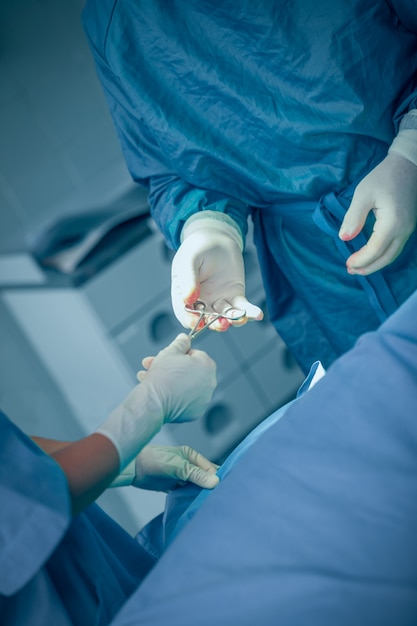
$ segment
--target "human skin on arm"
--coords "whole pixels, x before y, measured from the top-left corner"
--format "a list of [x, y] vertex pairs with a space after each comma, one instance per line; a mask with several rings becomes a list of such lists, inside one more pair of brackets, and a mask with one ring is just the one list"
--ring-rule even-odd
[[72, 443], [32, 436], [33, 441], [59, 464], [67, 479], [72, 505], [72, 511], [75, 516], [95, 500], [107, 488], [116, 486], [131, 485], [137, 488], [168, 492], [180, 486], [190, 482], [207, 489], [213, 489], [219, 482], [216, 473], [218, 466], [188, 446], [165, 446], [149, 445], [144, 447], [134, 461], [132, 474], [127, 481], [125, 475], [121, 480], [119, 474], [119, 459], [115, 448], [109, 439], [97, 432], [88, 437]]
[[38, 437], [31, 437], [35, 443], [58, 463], [66, 476], [70, 495], [73, 515], [76, 515], [89, 505], [95, 501], [110, 484], [119, 473], [119, 456], [112, 442], [106, 437], [98, 433], [94, 433], [89, 436], [74, 442], [64, 442]]
[[[34, 441], [59, 464], [67, 477], [72, 504], [72, 512], [76, 514], [93, 502], [140, 453], [165, 423], [177, 421], [192, 421], [202, 416], [208, 405], [216, 384], [216, 365], [205, 352], [191, 349], [190, 338], [182, 332], [168, 346], [153, 357], [146, 374], [146, 379], [134, 388], [95, 433], [72, 443], [34, 437]], [[151, 474], [167, 474], [173, 478], [182, 476], [181, 468], [190, 461], [205, 471], [208, 469], [186, 455], [178, 460], [178, 453], [173, 455], [177, 461], [174, 473], [169, 468], [164, 451], [156, 457], [152, 455]], [[192, 475], [188, 469], [184, 474], [188, 477]]]

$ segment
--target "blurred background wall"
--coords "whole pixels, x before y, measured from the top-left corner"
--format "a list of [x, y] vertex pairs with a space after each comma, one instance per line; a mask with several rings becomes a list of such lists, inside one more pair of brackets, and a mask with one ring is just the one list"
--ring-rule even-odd
[[[97, 278], [81, 286], [51, 285], [29, 253], [34, 235], [59, 218], [112, 206], [128, 196], [130, 204], [143, 206], [147, 196], [130, 180], [81, 25], [82, 0], [1, 0], [0, 11], [0, 408], [27, 433], [70, 440], [91, 431], [105, 416], [104, 412], [134, 384], [134, 374], [141, 357], [167, 343], [180, 329], [169, 308], [169, 257], [161, 239], [156, 233], [147, 253], [141, 243], [121, 259], [116, 258]], [[201, 452], [219, 459], [259, 420], [294, 394], [302, 376], [267, 320], [261, 330], [244, 331], [238, 336], [210, 339], [205, 347], [221, 364], [220, 391], [209, 421], [174, 434], [172, 440], [200, 446]], [[163, 507], [163, 494], [149, 494], [141, 499], [135, 494], [120, 498], [118, 494], [107, 492], [99, 502], [132, 533]], [[252, 268], [249, 286], [258, 303], [262, 303], [262, 286], [253, 248], [248, 250], [248, 268]], [[109, 381], [113, 383], [112, 395], [106, 396]]]

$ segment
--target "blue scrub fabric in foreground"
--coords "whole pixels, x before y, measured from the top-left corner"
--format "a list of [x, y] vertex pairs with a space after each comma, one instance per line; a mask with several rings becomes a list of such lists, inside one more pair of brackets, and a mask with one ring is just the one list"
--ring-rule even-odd
[[312, 389], [288, 408], [286, 414], [258, 439], [207, 499], [164, 554], [139, 590], [134, 594], [113, 622], [113, 626], [176, 626], [226, 624], [277, 626], [354, 626], [415, 626], [417, 615], [417, 312], [417, 292], [377, 331], [363, 336], [352, 350], [338, 360]]
[[66, 479], [59, 466], [17, 428], [0, 411], [0, 623], [5, 626], [102, 626], [109, 622], [152, 567], [153, 562], [137, 542], [110, 518], [96, 504], [71, 520], [69, 495]]
[[[84, 26], [131, 177], [149, 190], [149, 204], [154, 218], [171, 248], [178, 249], [183, 222], [198, 211], [211, 210], [228, 213], [246, 234], [248, 214], [254, 217], [256, 239], [271, 320], [306, 374], [314, 359], [320, 359], [325, 368], [353, 345], [358, 336], [379, 326], [417, 287], [417, 232], [397, 262], [370, 278], [347, 275], [345, 258], [365, 244], [363, 235], [346, 244], [338, 239], [338, 230], [357, 183], [385, 157], [404, 114], [417, 106], [417, 6], [415, 0], [294, 0], [180, 1], [87, 0], [83, 16]], [[371, 218], [365, 228], [367, 238], [373, 226]]]
[[[179, 489], [173, 490], [167, 495], [164, 512], [149, 522], [137, 535], [136, 539], [149, 553], [156, 560], [160, 558], [168, 546], [189, 522], [206, 499], [211, 494], [213, 490], [204, 489], [190, 483]], [[289, 402], [275, 411], [248, 434], [238, 446], [231, 453], [217, 471], [217, 476], [222, 480], [229, 474], [247, 451], [268, 429], [285, 415], [289, 407], [300, 397], [310, 389], [324, 376], [325, 372], [320, 362], [315, 362], [311, 368], [309, 374], [297, 392], [297, 398]]]

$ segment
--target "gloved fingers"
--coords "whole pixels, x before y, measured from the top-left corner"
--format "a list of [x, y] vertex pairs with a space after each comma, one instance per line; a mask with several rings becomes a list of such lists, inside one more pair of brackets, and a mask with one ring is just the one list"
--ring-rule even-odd
[[174, 294], [173, 288], [171, 291], [172, 306], [175, 317], [185, 329], [190, 329], [194, 327], [198, 319], [195, 313], [186, 310], [186, 307], [192, 309], [194, 303], [199, 299], [200, 289], [196, 288], [192, 293], [184, 298], [181, 294]]
[[143, 384], [139, 386], [153, 406], [157, 407], [162, 414], [164, 422], [183, 421], [190, 421], [200, 418], [206, 410], [216, 386], [216, 364], [207, 353], [199, 350], [190, 350], [191, 340], [189, 336], [184, 333], [180, 333], [169, 346], [160, 351], [153, 361], [145, 376], [140, 374]]
[[136, 380], [137, 378], [138, 382], [142, 382], [146, 377], [148, 372], [144, 370], [139, 370], [136, 375]]
[[[223, 298], [227, 300], [225, 307], [230, 309], [233, 304], [231, 300], [237, 295], [245, 293], [244, 268], [244, 263], [241, 249], [235, 238], [224, 232], [220, 232], [217, 228], [210, 228], [206, 227], [195, 231], [186, 237], [177, 252], [172, 263], [171, 280], [171, 290], [172, 304], [175, 316], [185, 328], [194, 328], [199, 318], [191, 311], [186, 311], [185, 307], [191, 308], [196, 300], [202, 300], [209, 309], [213, 307], [213, 303]], [[217, 321], [213, 321], [212, 328], [219, 331], [226, 330], [231, 324], [226, 320], [222, 319]], [[199, 328], [203, 325], [202, 321]]]
[[373, 232], [366, 245], [349, 257], [346, 264], [348, 273], [366, 275], [378, 270], [390, 263], [399, 255], [407, 239], [406, 232], [402, 233], [395, 207], [390, 199], [385, 198], [374, 204], [382, 208], [374, 208], [375, 218], [375, 222]]
[[152, 367], [153, 363], [157, 360], [161, 361], [161, 358], [170, 354], [186, 354], [189, 350], [191, 345], [191, 341], [187, 334], [183, 333], [179, 333], [171, 343], [160, 351], [156, 357], [154, 358], [150, 367]]
[[141, 382], [145, 379], [148, 372], [158, 355], [166, 355], [170, 352], [178, 352], [178, 354], [186, 354], [189, 350], [191, 343], [188, 337], [185, 333], [180, 333], [168, 346], [160, 351], [157, 356], [150, 356], [142, 358], [142, 365], [144, 369], [137, 372], [136, 377], [139, 382]]
[[214, 473], [219, 469], [219, 465], [212, 462], [205, 457], [200, 453], [191, 447], [186, 445], [181, 446], [181, 452], [185, 459], [186, 459], [191, 463], [206, 471]]
[[216, 371], [217, 367], [215, 361], [204, 351], [197, 349], [193, 348], [189, 350], [189, 351], [187, 356], [191, 357], [195, 362], [197, 361], [201, 366], [205, 368], [206, 372], [207, 380], [209, 380], [212, 378], [216, 379]]
[[339, 232], [339, 237], [346, 241], [354, 238], [361, 230], [370, 211], [374, 211], [375, 217], [374, 231], [366, 245], [350, 257], [347, 262], [348, 273], [365, 275], [379, 270], [389, 264], [397, 258], [416, 226], [417, 220], [417, 169], [416, 164], [394, 152], [388, 154], [386, 158], [372, 170], [365, 177], [358, 185], [353, 196], [351, 205], [346, 214]]
[[147, 370], [149, 369], [152, 363], [155, 358], [155, 356], [147, 356], [149, 357], [144, 357], [142, 360], [142, 366]]
[[148, 356], [150, 357], [145, 357], [142, 361], [142, 365], [144, 368], [144, 370], [141, 370], [137, 372], [136, 377], [138, 381], [138, 382], [142, 382], [146, 376], [147, 375], [147, 371], [151, 366], [155, 358], [154, 356]]
[[188, 463], [186, 463], [185, 469], [185, 473], [187, 476], [187, 482], [190, 482], [200, 487], [208, 489], [213, 489], [219, 483], [219, 479], [217, 475], [208, 471], [203, 470], [199, 468]]
[[248, 301], [246, 297], [242, 295], [236, 295], [232, 300], [232, 304], [234, 308], [238, 311], [245, 311], [245, 316], [242, 322], [238, 320], [232, 323], [232, 325], [239, 326], [249, 321], [261, 321], [264, 316], [262, 309]]
[[400, 238], [396, 238], [388, 242], [382, 241], [377, 232], [374, 232], [366, 245], [348, 258], [346, 263], [348, 273], [352, 275], [356, 274], [363, 275], [368, 275], [381, 269], [395, 260], [400, 253], [405, 243]]
[[203, 488], [213, 488], [218, 484], [219, 479], [216, 475], [216, 473], [218, 466], [211, 462], [202, 455], [192, 448], [188, 446], [182, 446], [181, 451], [185, 459], [179, 468], [178, 478], [183, 481], [191, 482]]
[[141, 488], [167, 492], [185, 484], [191, 482], [204, 488], [213, 488], [218, 484], [219, 480], [215, 473], [219, 467], [189, 446], [167, 446], [147, 445], [136, 458], [135, 467], [135, 478], [132, 485]]
[[185, 312], [185, 304], [191, 306], [199, 298], [200, 292], [200, 288], [196, 270], [193, 263], [194, 259], [194, 255], [192, 251], [188, 251], [188, 246], [185, 241], [178, 250], [172, 262], [171, 271], [171, 296], [173, 311], [175, 316], [185, 329], [194, 326], [195, 318], [192, 313]]
[[356, 237], [362, 230], [369, 212], [373, 209], [373, 202], [365, 196], [362, 195], [360, 186], [358, 186], [354, 194], [349, 208], [346, 213], [339, 231], [339, 238], [344, 241], [349, 241]]
[[[233, 304], [233, 299], [220, 298], [211, 304], [210, 308], [216, 313], [224, 314], [226, 317], [220, 317], [211, 323], [210, 322], [209, 328], [217, 332], [223, 332], [229, 329], [233, 324], [242, 324], [246, 323], [246, 313], [245, 309], [239, 310]], [[233, 322], [229, 317], [236, 318]]]
[[219, 298], [207, 307], [217, 313], [224, 314], [225, 317], [221, 317], [216, 320], [209, 323], [209, 329], [219, 332], [223, 332], [232, 326], [241, 326], [250, 321], [263, 319], [263, 312], [259, 307], [251, 303], [242, 295], [237, 295], [229, 299], [227, 298]]

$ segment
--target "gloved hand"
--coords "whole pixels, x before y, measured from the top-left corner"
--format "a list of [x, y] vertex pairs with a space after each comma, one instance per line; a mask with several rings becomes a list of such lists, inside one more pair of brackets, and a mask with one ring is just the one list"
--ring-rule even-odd
[[197, 350], [190, 350], [190, 338], [181, 332], [172, 343], [153, 358], [143, 382], [134, 388], [120, 406], [115, 409], [97, 432], [107, 436], [114, 444], [119, 454], [121, 471], [160, 429], [167, 422], [195, 420], [203, 415], [210, 401], [216, 385], [216, 366], [213, 360], [204, 352]]
[[218, 484], [219, 478], [215, 475], [218, 467], [192, 448], [188, 446], [176, 447], [147, 445], [135, 459], [135, 474], [132, 485], [139, 488], [167, 492], [188, 482], [204, 488], [212, 489]]
[[203, 216], [193, 222], [189, 228], [186, 223], [183, 229], [183, 241], [172, 262], [172, 285], [171, 292], [174, 314], [185, 328], [195, 326], [196, 316], [184, 310], [185, 305], [190, 306], [199, 299], [205, 302], [207, 307], [221, 313], [229, 309], [229, 314], [233, 314], [232, 308], [236, 308], [246, 310], [246, 316], [238, 321], [232, 322], [222, 318], [213, 323], [209, 328], [219, 331], [227, 330], [230, 325], [241, 325], [250, 320], [260, 320], [264, 317], [261, 309], [248, 301], [245, 296], [245, 279], [241, 237], [235, 228], [226, 222]]
[[364, 178], [358, 185], [354, 193], [351, 204], [346, 214], [339, 232], [339, 237], [346, 242], [357, 236], [363, 227], [368, 213], [373, 209], [376, 219], [373, 232], [367, 244], [349, 257], [346, 264], [348, 273], [353, 274], [367, 275], [381, 269], [395, 260], [402, 250], [404, 246], [416, 227], [417, 221], [417, 165], [393, 150], [388, 153], [387, 157]]

